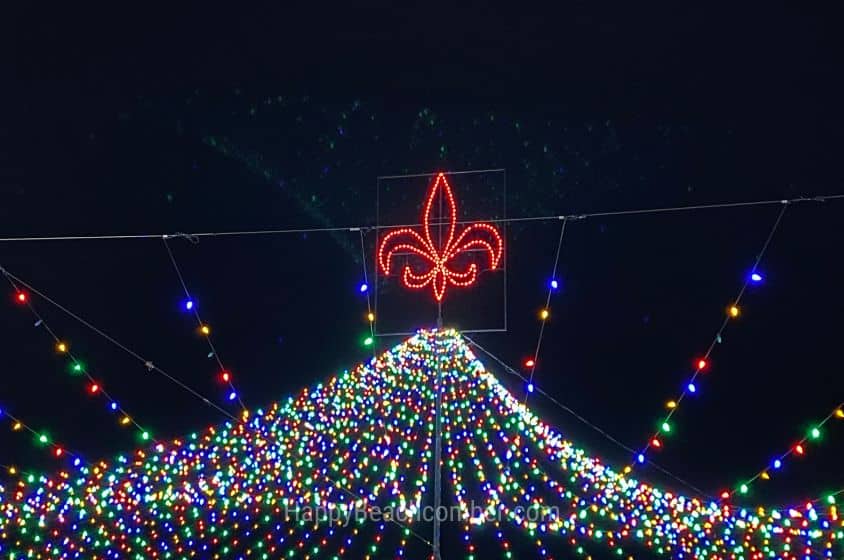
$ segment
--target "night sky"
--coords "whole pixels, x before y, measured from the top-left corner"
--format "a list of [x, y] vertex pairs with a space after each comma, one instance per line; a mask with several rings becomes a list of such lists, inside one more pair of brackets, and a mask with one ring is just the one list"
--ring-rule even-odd
[[[442, 9], [426, 4], [400, 12], [392, 8], [288, 9], [126, 8], [18, 13], [7, 19], [0, 152], [0, 237], [128, 233], [162, 233], [374, 224], [377, 176], [440, 170], [506, 169], [508, 216], [552, 215], [844, 193], [841, 60], [844, 45], [835, 14], [801, 8], [642, 12], [640, 5], [592, 11], [581, 3], [549, 13], [515, 6], [501, 13], [483, 5]], [[642, 446], [712, 339], [778, 215], [778, 206], [590, 219], [569, 223], [560, 259], [561, 291], [554, 296], [535, 383], [633, 449]], [[696, 396], [676, 415], [675, 430], [656, 462], [712, 495], [755, 473], [843, 400], [842, 351], [844, 201], [794, 204], [787, 212], [760, 266], [766, 281], [746, 292], [740, 319], [728, 327]], [[247, 406], [264, 405], [365, 359], [366, 303], [356, 289], [363, 276], [358, 233], [339, 232], [170, 241], [186, 281]], [[161, 240], [1, 242], [0, 264], [218, 403], [227, 394], [192, 317], [180, 311], [181, 288]], [[88, 457], [109, 456], [139, 444], [53, 352], [51, 339], [3, 285], [0, 327], [3, 368], [0, 406]], [[223, 421], [220, 414], [35, 296], [34, 305], [129, 412], [162, 439]], [[476, 340], [515, 367], [534, 350], [560, 222], [514, 224], [507, 229], [509, 332], [475, 336]], [[744, 500], [748, 503], [794, 503], [843, 487], [844, 422], [826, 428], [821, 442]], [[617, 466], [631, 460], [629, 454], [539, 396], [532, 406], [579, 444]], [[53, 470], [57, 462], [1, 421], [0, 463]], [[692, 491], [648, 468], [641, 476], [668, 487]], [[487, 366], [517, 393], [522, 383], [485, 359]], [[400, 339], [384, 337], [375, 344], [385, 349]]]

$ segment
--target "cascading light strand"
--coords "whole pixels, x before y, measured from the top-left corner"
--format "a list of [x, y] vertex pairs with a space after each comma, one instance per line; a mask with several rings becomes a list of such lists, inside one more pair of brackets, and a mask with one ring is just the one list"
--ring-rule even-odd
[[[363, 278], [363, 282], [360, 284], [359, 291], [366, 299], [366, 303], [367, 309], [366, 318], [369, 330], [369, 336], [364, 338], [364, 346], [371, 347], [374, 356], [377, 348], [372, 343], [375, 339], [375, 325], [376, 317], [373, 311], [369, 288], [369, 284], [365, 244], [364, 232], [362, 228], [357, 228], [360, 237], [361, 257], [361, 262]], [[368, 343], [365, 341], [373, 341]]]
[[[23, 289], [12, 275], [4, 268], [0, 266], [0, 272], [8, 281], [16, 295], [15, 300], [26, 306], [36, 319], [35, 327], [42, 327], [52, 339], [56, 353], [62, 356], [66, 356], [68, 360], [68, 370], [71, 375], [83, 377], [87, 383], [85, 393], [90, 397], [100, 396], [104, 399], [108, 410], [118, 414], [123, 418], [129, 418], [130, 422], [126, 423], [120, 422], [120, 425], [132, 425], [137, 429], [137, 433], [141, 435], [150, 433], [134, 419], [103, 386], [103, 382], [95, 378], [83, 360], [72, 353], [69, 342], [59, 338], [55, 331], [51, 328], [35, 307], [28, 292]], [[20, 298], [20, 294], [26, 294], [26, 298]]]
[[757, 254], [750, 270], [746, 275], [737, 295], [728, 306], [724, 317], [705, 353], [694, 360], [693, 373], [687, 381], [682, 384], [679, 396], [672, 398], [669, 402], [674, 404], [668, 410], [664, 417], [657, 422], [657, 428], [642, 449], [635, 454], [634, 459], [629, 466], [631, 468], [644, 462], [639, 460], [642, 456], [646, 456], [649, 450], [653, 448], [659, 449], [664, 446], [666, 431], [661, 428], [670, 422], [679, 409], [686, 398], [698, 393], [699, 389], [698, 378], [711, 368], [710, 357], [716, 347], [722, 340], [722, 336], [728, 324], [737, 320], [740, 315], [740, 303], [748, 288], [752, 284], [759, 284], [763, 279], [759, 266], [790, 204], [788, 200], [782, 200], [780, 210], [760, 250]]
[[823, 435], [823, 429], [828, 423], [836, 421], [844, 421], [844, 402], [837, 405], [820, 421], [811, 425], [800, 439], [785, 451], [772, 459], [768, 465], [758, 471], [751, 477], [741, 482], [732, 489], [722, 491], [720, 495], [722, 499], [727, 500], [738, 494], [743, 495], [747, 494], [754, 483], [758, 481], [767, 481], [772, 479], [772, 475], [783, 468], [785, 461], [793, 456], [804, 456], [809, 447], [820, 442]]
[[184, 310], [192, 314], [196, 321], [198, 331], [207, 342], [209, 349], [208, 356], [214, 358], [218, 366], [217, 378], [227, 387], [225, 400], [230, 402], [235, 401], [240, 405], [243, 414], [248, 414], [247, 409], [234, 383], [234, 377], [229, 369], [225, 367], [216, 349], [211, 337], [211, 327], [203, 321], [200, 315], [196, 301], [190, 293], [183, 275], [168, 241], [172, 237], [183, 237], [194, 243], [199, 241], [192, 236], [178, 234], [180, 235], [163, 235], [162, 240], [170, 261], [177, 276], [184, 293]]

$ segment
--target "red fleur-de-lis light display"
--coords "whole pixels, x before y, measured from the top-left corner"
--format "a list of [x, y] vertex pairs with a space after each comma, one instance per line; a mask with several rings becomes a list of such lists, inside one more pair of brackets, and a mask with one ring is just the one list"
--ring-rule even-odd
[[[479, 250], [488, 260], [490, 269], [497, 268], [503, 253], [503, 239], [496, 227], [487, 223], [471, 223], [457, 233], [457, 207], [454, 195], [444, 173], [438, 173], [429, 190], [422, 216], [422, 234], [411, 228], [402, 228], [390, 231], [381, 239], [378, 249], [378, 261], [381, 269], [385, 275], [390, 275], [395, 257], [400, 254], [415, 254], [425, 263], [424, 269], [416, 269], [410, 263], [404, 266], [401, 277], [404, 286], [411, 289], [422, 289], [431, 284], [435, 300], [442, 302], [448, 285], [463, 287], [474, 285], [478, 276], [478, 264], [473, 262], [461, 270], [455, 269], [457, 257], [462, 253]], [[436, 242], [432, 234], [431, 217], [432, 208], [438, 196], [443, 197], [448, 221], [446, 234]]]

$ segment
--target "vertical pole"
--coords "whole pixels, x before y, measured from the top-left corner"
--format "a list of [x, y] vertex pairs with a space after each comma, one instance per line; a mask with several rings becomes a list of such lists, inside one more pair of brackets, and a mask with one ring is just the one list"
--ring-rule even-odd
[[435, 341], [435, 388], [436, 392], [435, 429], [434, 486], [434, 517], [433, 540], [433, 554], [434, 560], [442, 560], [440, 544], [441, 529], [440, 512], [442, 505], [442, 478], [441, 463], [442, 441], [442, 370], [440, 362], [439, 342], [442, 326], [441, 306], [437, 322], [438, 332]]

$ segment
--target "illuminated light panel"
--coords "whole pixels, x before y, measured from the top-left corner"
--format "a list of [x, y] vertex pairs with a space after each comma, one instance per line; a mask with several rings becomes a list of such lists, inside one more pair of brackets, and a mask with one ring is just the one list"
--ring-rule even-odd
[[[151, 434], [138, 432], [144, 447], [115, 459], [86, 465], [76, 460], [71, 472], [25, 476], [0, 490], [0, 558], [95, 558], [324, 559], [427, 558], [431, 549], [396, 524], [371, 521], [300, 523], [285, 517], [285, 511], [308, 506], [340, 511], [377, 506], [413, 514], [431, 501], [434, 412], [434, 376], [443, 374], [443, 443], [444, 505], [461, 511], [464, 554], [448, 554], [456, 558], [566, 558], [606, 550], [600, 557], [639, 558], [643, 549], [657, 556], [707, 560], [779, 558], [802, 560], [809, 549], [831, 558], [842, 558], [842, 524], [832, 498], [778, 510], [747, 508], [669, 492], [630, 477], [629, 465], [619, 471], [584, 452], [536, 415], [479, 362], [462, 338], [452, 331], [423, 332], [358, 367], [306, 388], [287, 400], [253, 411], [244, 421], [224, 423], [179, 439], [150, 446]], [[524, 517], [525, 507], [540, 512], [537, 522]], [[500, 550], [500, 555], [478, 551], [485, 546]]]
[[[389, 232], [381, 240], [378, 247], [378, 263], [384, 275], [390, 275], [396, 254], [409, 253], [418, 257], [426, 263], [425, 269], [415, 269], [409, 264], [404, 265], [401, 275], [402, 284], [408, 289], [421, 289], [431, 285], [435, 301], [442, 301], [445, 296], [447, 286], [467, 287], [476, 283], [479, 271], [477, 263], [472, 263], [460, 271], [453, 269], [453, 262], [460, 254], [472, 250], [479, 250], [487, 257], [490, 270], [497, 268], [503, 253], [503, 238], [496, 227], [487, 223], [472, 223], [457, 232], [457, 203], [444, 173], [438, 173], [431, 184], [422, 214], [422, 234], [411, 228], [400, 228]], [[431, 224], [431, 212], [438, 195], [443, 197], [448, 214], [448, 227], [445, 240], [440, 243], [435, 242]]]

